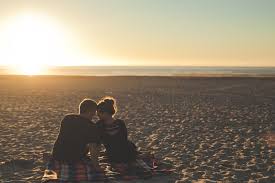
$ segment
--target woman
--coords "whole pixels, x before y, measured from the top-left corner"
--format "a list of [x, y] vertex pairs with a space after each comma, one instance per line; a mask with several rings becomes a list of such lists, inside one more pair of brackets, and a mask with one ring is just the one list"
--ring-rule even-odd
[[98, 103], [97, 114], [100, 119], [97, 123], [98, 128], [101, 132], [101, 141], [105, 147], [107, 154], [109, 160], [114, 163], [129, 163], [135, 161], [137, 156], [137, 152], [136, 147], [132, 142], [128, 140], [127, 129], [123, 120], [114, 118], [115, 113], [117, 108], [115, 99], [111, 97], [106, 97]]

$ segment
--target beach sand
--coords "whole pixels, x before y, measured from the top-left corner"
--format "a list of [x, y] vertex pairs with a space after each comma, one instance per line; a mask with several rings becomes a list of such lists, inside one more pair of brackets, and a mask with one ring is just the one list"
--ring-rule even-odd
[[274, 175], [275, 153], [274, 146], [268, 144], [266, 136], [275, 132], [275, 78], [226, 78], [218, 77], [214, 78], [168, 77], [56, 77], [0, 76], [0, 182], [40, 182], [45, 167], [43, 161], [43, 153], [49, 153], [58, 134], [60, 121], [65, 114], [77, 112], [79, 102], [84, 98], [99, 99], [107, 95], [117, 98], [119, 111], [116, 117], [124, 119], [129, 130], [129, 138], [143, 149], [152, 151], [164, 161], [172, 162], [176, 170], [174, 175], [171, 179], [157, 178], [143, 182], [192, 182], [214, 182], [218, 181], [229, 182], [275, 182]]

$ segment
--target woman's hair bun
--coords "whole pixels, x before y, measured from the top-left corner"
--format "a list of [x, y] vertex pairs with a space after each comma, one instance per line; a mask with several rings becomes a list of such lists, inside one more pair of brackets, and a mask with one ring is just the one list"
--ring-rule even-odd
[[111, 97], [107, 96], [109, 97], [105, 97], [98, 103], [97, 110], [102, 112], [106, 112], [112, 115], [114, 115], [115, 114], [117, 110], [116, 101], [113, 97]]
[[113, 99], [104, 99], [104, 101], [105, 103], [113, 106], [115, 102]]

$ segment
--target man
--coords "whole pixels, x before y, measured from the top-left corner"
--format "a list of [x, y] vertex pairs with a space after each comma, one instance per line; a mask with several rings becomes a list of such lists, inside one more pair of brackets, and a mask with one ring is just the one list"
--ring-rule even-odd
[[65, 116], [61, 123], [59, 134], [53, 148], [52, 154], [54, 159], [60, 161], [69, 162], [73, 162], [81, 160], [85, 158], [88, 152], [87, 146], [93, 143], [97, 143], [99, 140], [99, 135], [95, 124], [91, 121], [94, 116], [96, 112], [97, 106], [96, 102], [90, 99], [84, 99], [79, 106], [79, 114], [70, 114]]

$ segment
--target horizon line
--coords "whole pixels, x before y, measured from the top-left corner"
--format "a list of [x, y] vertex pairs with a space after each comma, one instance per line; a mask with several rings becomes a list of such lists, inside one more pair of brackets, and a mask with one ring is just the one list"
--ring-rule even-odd
[[[238, 66], [234, 65], [236, 66], [215, 65], [180, 65], [55, 65], [41, 65], [49, 68], [60, 67], [215, 67], [232, 68], [232, 67], [239, 68], [275, 68], [275, 65], [265, 66], [259, 66], [255, 65], [243, 66], [242, 65]], [[14, 66], [16, 65], [0, 65], [0, 67], [9, 67]]]

